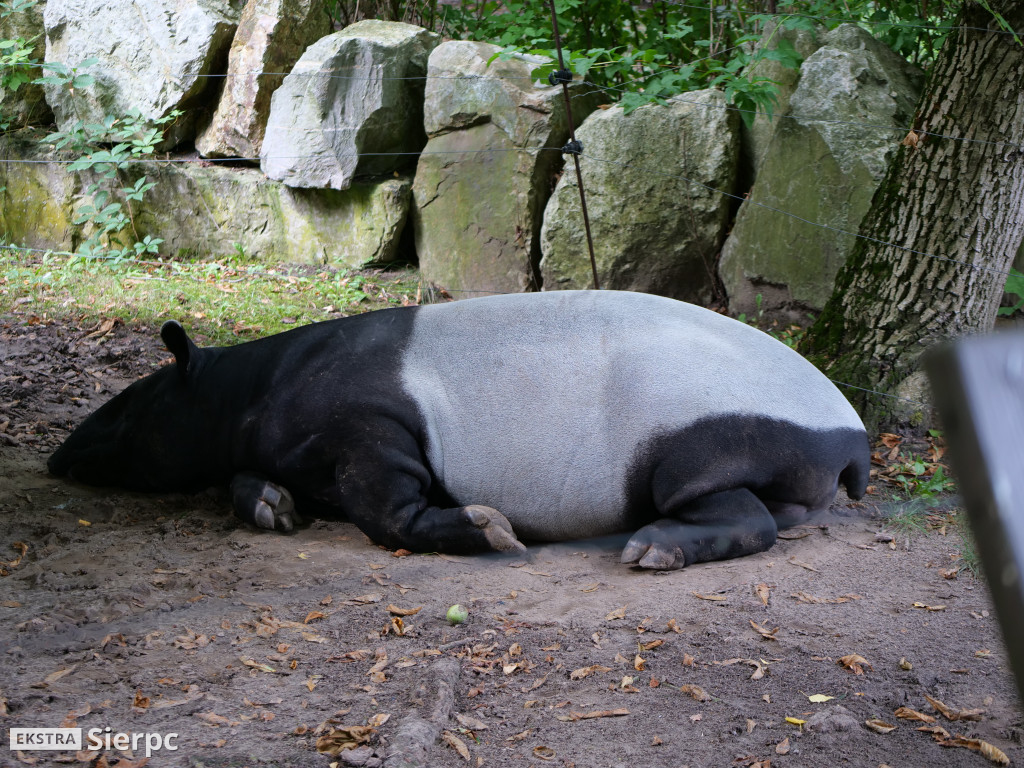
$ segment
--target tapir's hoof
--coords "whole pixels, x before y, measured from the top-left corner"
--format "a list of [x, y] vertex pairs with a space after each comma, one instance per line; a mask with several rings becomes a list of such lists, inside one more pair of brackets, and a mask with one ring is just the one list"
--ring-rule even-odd
[[288, 490], [279, 485], [254, 475], [237, 475], [232, 483], [231, 490], [235, 514], [241, 519], [263, 529], [290, 532], [302, 522], [295, 509], [294, 499]]
[[629, 540], [623, 550], [620, 562], [627, 564], [634, 564], [641, 568], [653, 570], [666, 570], [681, 569], [686, 565], [685, 556], [681, 548], [674, 540], [684, 526], [675, 520], [663, 519], [639, 529]]
[[526, 553], [527, 549], [517, 538], [510, 523], [505, 516], [493, 508], [481, 505], [469, 505], [464, 508], [464, 514], [472, 526], [480, 530], [492, 550], [497, 552]]

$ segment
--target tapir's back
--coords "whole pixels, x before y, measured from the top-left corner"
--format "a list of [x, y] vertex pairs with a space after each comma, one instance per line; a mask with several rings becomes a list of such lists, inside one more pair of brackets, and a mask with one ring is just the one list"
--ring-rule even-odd
[[812, 430], [864, 431], [858, 416], [832, 383], [795, 352], [760, 331], [698, 307], [651, 295], [606, 291], [508, 295], [419, 308], [402, 360], [402, 381], [424, 418], [427, 457], [436, 476], [458, 503], [491, 505], [504, 513], [523, 538], [573, 539], [578, 519], [588, 519], [591, 534], [630, 526], [625, 494], [638, 469], [637, 457], [654, 439], [711, 418], [720, 424], [753, 416]]

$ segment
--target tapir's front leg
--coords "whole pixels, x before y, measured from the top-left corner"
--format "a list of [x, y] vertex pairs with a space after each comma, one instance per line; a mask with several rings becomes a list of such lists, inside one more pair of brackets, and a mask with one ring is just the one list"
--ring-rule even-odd
[[738, 557], [767, 550], [776, 540], [777, 524], [765, 504], [746, 488], [707, 494], [663, 513], [671, 514], [638, 530], [625, 546], [621, 558], [622, 563], [634, 563], [644, 568], [664, 570], [677, 569], [698, 562]]

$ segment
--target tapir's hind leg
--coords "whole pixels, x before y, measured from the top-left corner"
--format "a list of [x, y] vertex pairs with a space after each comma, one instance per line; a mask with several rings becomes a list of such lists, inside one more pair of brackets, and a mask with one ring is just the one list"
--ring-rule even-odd
[[237, 517], [259, 528], [289, 532], [302, 521], [296, 512], [293, 498], [287, 489], [253, 473], [240, 473], [234, 477], [230, 489], [234, 510]]
[[743, 488], [708, 494], [691, 501], [672, 511], [673, 516], [660, 519], [638, 530], [629, 540], [622, 553], [621, 561], [645, 568], [662, 570], [677, 569], [698, 562], [738, 557], [766, 550], [775, 543], [777, 532], [776, 522], [766, 506], [750, 491]]

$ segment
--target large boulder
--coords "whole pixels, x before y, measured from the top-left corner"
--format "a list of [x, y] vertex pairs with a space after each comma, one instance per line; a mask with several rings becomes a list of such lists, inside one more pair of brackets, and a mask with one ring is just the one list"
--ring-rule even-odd
[[243, 0], [148, 0], [144, 2], [118, 3], [107, 0], [48, 0], [44, 12], [46, 35], [46, 60], [76, 67], [91, 57], [99, 61], [86, 71], [96, 79], [92, 86], [73, 90], [53, 83], [45, 87], [47, 101], [52, 108], [60, 131], [69, 131], [78, 119], [88, 124], [101, 124], [105, 116], [122, 117], [136, 109], [147, 121], [164, 117], [177, 108], [185, 111], [183, 118], [165, 128], [164, 149], [193, 136], [195, 108], [210, 87], [210, 73], [225, 57], [239, 18]]
[[270, 109], [272, 95], [309, 45], [330, 33], [331, 25], [324, 0], [251, 0], [245, 6], [229, 52], [227, 72], [215, 112], [196, 138], [196, 149], [204, 156], [258, 158]]
[[[647, 105], [627, 115], [619, 106], [591, 115], [576, 132], [583, 145], [582, 172], [601, 287], [648, 292], [700, 303], [712, 299], [714, 259], [724, 237], [729, 215], [729, 196], [735, 188], [739, 151], [739, 115], [728, 108], [723, 94], [714, 90], [690, 92], [661, 105]], [[543, 289], [586, 288], [593, 283], [575, 173], [564, 172], [546, 209], [541, 236]]]
[[[164, 239], [160, 252], [171, 257], [212, 258], [242, 253], [261, 262], [325, 263], [337, 266], [359, 267], [412, 258], [401, 250], [411, 197], [411, 178], [404, 176], [376, 182], [357, 182], [348, 190], [295, 190], [268, 179], [257, 169], [206, 167], [197, 163], [145, 164], [129, 164], [116, 186], [130, 185], [143, 175], [157, 184], [131, 205], [134, 227], [116, 236], [125, 245], [147, 236]], [[83, 204], [82, 188], [97, 179], [89, 173], [69, 174], [56, 153], [17, 135], [0, 136], [0, 184], [4, 189], [0, 215], [0, 224], [8, 242], [41, 249], [74, 250], [89, 233], [88, 225], [74, 226], [75, 210]], [[36, 161], [29, 163], [5, 163], [7, 158]]]
[[733, 311], [799, 312], [820, 309], [831, 294], [835, 276], [855, 242], [849, 233], [856, 233], [901, 136], [911, 121], [923, 80], [920, 72], [857, 26], [845, 24], [825, 35], [823, 46], [804, 62], [796, 91], [792, 95], [789, 114], [779, 121], [747, 200], [741, 206], [732, 232], [724, 247], [719, 269]]
[[[5, 131], [32, 125], [45, 125], [53, 120], [52, 112], [46, 103], [42, 86], [31, 82], [39, 76], [39, 70], [34, 67], [26, 67], [20, 72], [28, 81], [20, 84], [16, 91], [8, 87], [0, 88], [0, 123]], [[20, 40], [30, 51], [28, 58], [41, 63], [45, 56], [45, 40], [42, 5], [29, 5], [0, 19], [0, 40]], [[10, 75], [19, 74], [12, 71]], [[11, 54], [9, 49], [5, 54]]]
[[323, 38], [307, 49], [272, 98], [271, 109], [261, 152], [261, 168], [267, 176], [293, 187], [347, 189], [355, 177], [390, 173], [412, 163], [425, 142], [422, 107], [427, 58], [441, 37], [413, 25], [367, 19]]
[[155, 174], [151, 166], [139, 170], [149, 172], [149, 180], [157, 182], [135, 214], [135, 225], [140, 238], [148, 234], [165, 239], [160, 251], [174, 257], [210, 257], [243, 251], [246, 256], [262, 262], [324, 263], [339, 266], [357, 267], [394, 261], [400, 257], [399, 242], [409, 209], [411, 180], [407, 177], [391, 178], [378, 182], [356, 182], [346, 191], [293, 189], [265, 177], [258, 169], [233, 169], [182, 164], [159, 169]]
[[772, 117], [760, 110], [749, 124], [745, 122], [741, 135], [742, 159], [750, 170], [751, 181], [757, 168], [760, 164], [781, 116], [788, 114], [792, 95], [796, 89], [800, 76], [800, 68], [788, 66], [773, 56], [783, 49], [789, 49], [790, 55], [794, 52], [805, 61], [821, 46], [826, 29], [820, 26], [787, 27], [772, 20], [767, 24], [755, 51], [755, 61], [744, 73], [752, 82], [760, 79], [773, 81], [776, 89], [776, 103], [771, 111]]
[[0, 137], [0, 229], [4, 234], [4, 242], [31, 248], [69, 250], [78, 246], [77, 227], [73, 224], [75, 196], [80, 191], [76, 175], [68, 173], [58, 153], [47, 148], [31, 137], [10, 133]]
[[[562, 87], [535, 83], [530, 72], [551, 60], [525, 54], [491, 61], [501, 49], [488, 43], [450, 41], [435, 49], [429, 60], [423, 123], [430, 138], [418, 162], [413, 190], [413, 226], [422, 277], [453, 291], [458, 298], [495, 292], [515, 292], [536, 289], [539, 257], [539, 233], [543, 209], [563, 160], [558, 150], [570, 138]], [[574, 120], [581, 121], [602, 101], [600, 95], [580, 83], [570, 87]]]

